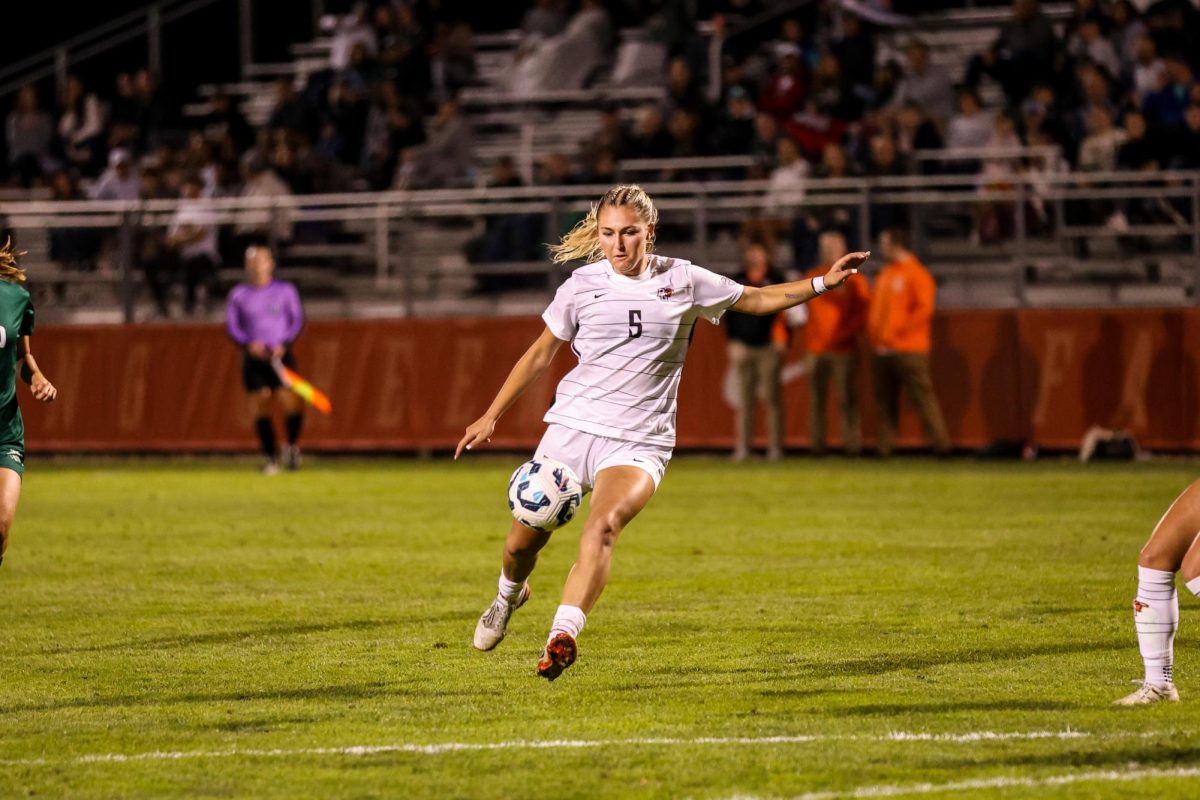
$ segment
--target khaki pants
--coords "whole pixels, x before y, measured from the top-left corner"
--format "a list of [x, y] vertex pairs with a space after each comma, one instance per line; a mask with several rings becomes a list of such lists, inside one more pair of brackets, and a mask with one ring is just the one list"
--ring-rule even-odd
[[736, 411], [736, 426], [737, 444], [735, 454], [742, 457], [748, 453], [754, 436], [756, 409], [761, 386], [766, 412], [769, 456], [776, 457], [782, 455], [782, 440], [783, 430], [781, 388], [781, 355], [773, 345], [753, 347], [732, 340], [728, 346], [729, 357], [737, 378], [739, 405]]
[[932, 386], [929, 356], [923, 353], [892, 353], [884, 355], [875, 355], [873, 361], [874, 391], [878, 409], [879, 423], [878, 449], [881, 456], [889, 456], [893, 450], [900, 409], [900, 394], [902, 387], [917, 407], [927, 436], [935, 452], [940, 455], [949, 452], [949, 439], [942, 413]]
[[835, 388], [842, 416], [842, 436], [845, 453], [857, 456], [861, 451], [861, 431], [859, 405], [856, 380], [857, 358], [853, 353], [821, 353], [810, 355], [810, 430], [811, 446], [814, 454], [824, 454], [826, 446], [827, 400], [831, 378]]

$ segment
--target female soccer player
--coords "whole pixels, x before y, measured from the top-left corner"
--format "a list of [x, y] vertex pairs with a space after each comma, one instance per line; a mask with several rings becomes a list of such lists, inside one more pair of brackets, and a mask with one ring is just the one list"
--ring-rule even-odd
[[1179, 614], [1175, 578], [1176, 572], [1181, 572], [1188, 590], [1200, 597], [1200, 481], [1195, 481], [1177, 498], [1157, 524], [1138, 558], [1138, 588], [1133, 604], [1135, 628], [1145, 670], [1140, 689], [1116, 701], [1116, 705], [1146, 705], [1164, 701], [1176, 702], [1180, 699], [1173, 680], [1173, 641], [1178, 625]]
[[271, 418], [273, 397], [277, 399], [284, 410], [287, 442], [283, 452], [285, 465], [290, 471], [300, 467], [299, 438], [303, 422], [303, 401], [283, 386], [271, 362], [277, 359], [289, 368], [296, 369], [291, 345], [301, 331], [304, 321], [299, 294], [294, 284], [274, 278], [275, 261], [271, 250], [264, 246], [250, 246], [245, 253], [246, 282], [240, 284], [230, 292], [227, 310], [227, 330], [232, 339], [243, 348], [243, 384], [249, 396], [262, 451], [266, 459], [261, 472], [272, 476], [279, 472], [275, 430]]
[[0, 469], [0, 564], [2, 562], [21, 492], [24, 467], [24, 426], [16, 395], [16, 378], [18, 374], [30, 387], [34, 398], [43, 402], [51, 402], [57, 397], [57, 390], [42, 373], [31, 352], [31, 338], [34, 328], [34, 311], [29, 293], [20, 283], [26, 280], [25, 272], [17, 266], [15, 253], [10, 239], [0, 250]]
[[[608, 579], [612, 552], [620, 533], [651, 499], [670, 460], [675, 439], [676, 394], [693, 327], [700, 318], [716, 324], [728, 308], [751, 314], [772, 314], [807, 301], [845, 282], [870, 253], [851, 253], [841, 258], [821, 279], [748, 288], [686, 261], [651, 254], [659, 215], [651, 199], [639, 186], [623, 185], [610, 189], [582, 222], [550, 250], [558, 264], [581, 258], [589, 263], [571, 273], [542, 317], [547, 327], [516, 364], [485, 414], [466, 428], [454, 457], [489, 441], [502, 414], [544, 372], [563, 342], [570, 342], [580, 362], [558, 385], [554, 404], [544, 417], [549, 426], [535, 453], [570, 465], [592, 497], [590, 511], [581, 535], [578, 558], [568, 576], [537, 672], [552, 681], [577, 658], [576, 640]], [[529, 598], [527, 579], [550, 535], [514, 522], [504, 546], [498, 596], [477, 622], [473, 646], [490, 651], [504, 638], [511, 614]]]

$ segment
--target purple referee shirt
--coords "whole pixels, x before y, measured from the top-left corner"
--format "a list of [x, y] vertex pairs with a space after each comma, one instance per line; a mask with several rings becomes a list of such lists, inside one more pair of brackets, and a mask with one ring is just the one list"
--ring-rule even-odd
[[227, 309], [227, 329], [230, 336], [243, 347], [253, 342], [260, 342], [269, 347], [291, 343], [299, 334], [304, 322], [303, 313], [297, 288], [291, 282], [274, 279], [262, 288], [245, 283], [239, 284], [230, 292]]

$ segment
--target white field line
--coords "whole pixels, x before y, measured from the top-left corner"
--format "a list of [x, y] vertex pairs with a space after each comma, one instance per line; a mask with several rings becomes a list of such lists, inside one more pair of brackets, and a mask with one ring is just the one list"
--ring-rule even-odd
[[461, 752], [532, 749], [561, 750], [631, 746], [697, 746], [706, 745], [729, 746], [783, 745], [831, 742], [929, 742], [966, 744], [995, 741], [1105, 739], [1158, 736], [1156, 732], [1119, 732], [1099, 735], [1069, 729], [1061, 731], [1052, 730], [1004, 732], [982, 731], [954, 733], [894, 732], [876, 735], [806, 735], [751, 737], [710, 737], [688, 738], [652, 737], [598, 740], [519, 740], [495, 742], [452, 742], [421, 744], [409, 743], [303, 748], [232, 748], [219, 750], [157, 751], [126, 753], [91, 754], [61, 758], [0, 759], [0, 766], [32, 766], [69, 763], [83, 764], [230, 758], [289, 758], [305, 756], [362, 756], [393, 753], [432, 755]]
[[[839, 791], [811, 792], [796, 796], [789, 800], [866, 800], [872, 798], [885, 798], [927, 794], [965, 792], [992, 789], [1017, 788], [1041, 788], [1099, 782], [1130, 782], [1161, 778], [1188, 778], [1200, 776], [1200, 767], [1161, 768], [1143, 768], [1133, 767], [1127, 770], [1113, 770], [1070, 773], [1041, 778], [1009, 777], [982, 778], [938, 784], [928, 783], [905, 785], [883, 785], [865, 786]], [[766, 800], [754, 796], [746, 795], [736, 795], [730, 800]]]

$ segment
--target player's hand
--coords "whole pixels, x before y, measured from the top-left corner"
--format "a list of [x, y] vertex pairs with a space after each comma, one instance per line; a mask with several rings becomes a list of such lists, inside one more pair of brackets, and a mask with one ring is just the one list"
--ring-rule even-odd
[[269, 354], [265, 345], [261, 342], [252, 342], [247, 346], [247, 350], [252, 357], [261, 360], [268, 360]]
[[52, 402], [57, 396], [57, 389], [39, 372], [33, 376], [30, 385], [33, 396], [36, 400], [47, 402]]
[[868, 260], [870, 256], [870, 251], [848, 253], [838, 260], [823, 277], [825, 286], [830, 289], [837, 288], [858, 271], [857, 267]]
[[467, 427], [466, 432], [458, 444], [454, 456], [456, 461], [465, 450], [472, 450], [476, 445], [489, 442], [495, 428], [496, 421], [488, 416], [483, 416]]
[[271, 348], [270, 355], [272, 359], [282, 359], [285, 354], [286, 350], [285, 346], [281, 344], [282, 345], [277, 345]]

